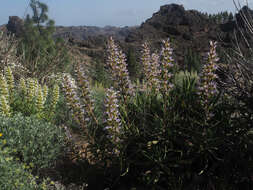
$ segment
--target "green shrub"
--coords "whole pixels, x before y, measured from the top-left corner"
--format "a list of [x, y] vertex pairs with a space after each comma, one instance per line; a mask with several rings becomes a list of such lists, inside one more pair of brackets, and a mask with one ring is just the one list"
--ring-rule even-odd
[[41, 184], [37, 184], [37, 178], [32, 175], [30, 171], [27, 170], [27, 166], [28, 165], [19, 163], [11, 156], [10, 155], [12, 151], [9, 147], [6, 147], [6, 140], [4, 140], [5, 136], [0, 138], [0, 189], [3, 190], [11, 190], [15, 189], [24, 190], [32, 190], [36, 189], [41, 190], [45, 190], [47, 185], [47, 181], [43, 181]]
[[0, 131], [3, 131], [5, 137], [7, 141], [7, 145], [10, 149], [13, 156], [28, 165], [32, 166], [36, 169], [50, 166], [60, 153], [60, 152], [64, 145], [64, 135], [62, 131], [57, 127], [51, 124], [33, 117], [25, 117], [20, 114], [17, 114], [11, 118], [7, 118], [2, 116], [0, 118]]

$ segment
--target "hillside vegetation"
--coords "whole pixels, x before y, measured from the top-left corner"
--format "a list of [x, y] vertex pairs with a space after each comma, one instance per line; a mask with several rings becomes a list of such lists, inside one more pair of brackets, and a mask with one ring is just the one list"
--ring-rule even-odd
[[[251, 190], [253, 186], [253, 95], [252, 90], [253, 80], [252, 54], [246, 45], [251, 46], [252, 26], [243, 24], [250, 18], [239, 16], [251, 14], [249, 9], [245, 7], [234, 17], [227, 13], [212, 15], [203, 14], [196, 11], [185, 11], [183, 7], [175, 4], [162, 6], [159, 12], [139, 27], [109, 30], [105, 35], [102, 29], [90, 27], [70, 28], [56, 28], [53, 21], [48, 18], [48, 6], [36, 0], [30, 0], [32, 15], [28, 15], [24, 21], [16, 17], [11, 17], [6, 32], [0, 32], [0, 60], [1, 64], [0, 81], [0, 190], [73, 190], [77, 189], [100, 190], [142, 189], [161, 190]], [[79, 40], [72, 38], [61, 39], [57, 37], [64, 34], [65, 29], [70, 30], [79, 36], [78, 30], [99, 30], [100, 37], [92, 36]], [[233, 47], [231, 43], [235, 38], [231, 36], [231, 42], [219, 42], [217, 35], [230, 35], [233, 29], [237, 35], [238, 47]], [[231, 51], [222, 51], [228, 44], [232, 47]], [[118, 38], [116, 33], [128, 30]], [[184, 56], [182, 48], [187, 48]], [[239, 25], [236, 29], [236, 18]]]

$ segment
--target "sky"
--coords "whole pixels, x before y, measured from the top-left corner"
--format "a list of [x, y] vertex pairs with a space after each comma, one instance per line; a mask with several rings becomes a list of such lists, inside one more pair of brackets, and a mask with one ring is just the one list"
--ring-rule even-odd
[[[46, 3], [49, 8], [49, 17], [55, 21], [56, 25], [69, 26], [105, 26], [109, 25], [114, 26], [132, 26], [139, 25], [147, 19], [151, 17], [153, 13], [157, 12], [161, 6], [166, 4], [175, 3], [184, 5], [185, 9], [194, 9], [202, 12], [215, 13], [222, 11], [230, 11], [234, 13], [236, 10], [232, 0], [41, 0], [41, 2]], [[30, 12], [29, 5], [29, 0], [1, 0], [0, 15], [0, 25], [7, 23], [9, 16], [18, 16], [22, 18]], [[239, 0], [242, 5], [245, 5], [245, 0]], [[253, 0], [249, 0], [249, 4], [251, 5]]]

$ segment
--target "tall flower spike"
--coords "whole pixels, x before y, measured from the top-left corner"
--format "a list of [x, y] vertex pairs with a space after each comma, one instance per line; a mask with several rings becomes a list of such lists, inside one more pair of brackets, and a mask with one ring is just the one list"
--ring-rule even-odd
[[[78, 96], [77, 97], [75, 81], [71, 79], [69, 75], [65, 75], [64, 77], [63, 84], [63, 89], [65, 93], [67, 102], [67, 104], [71, 109], [73, 113], [73, 118], [74, 116], [75, 121], [83, 127], [85, 127], [86, 123], [85, 119], [84, 121], [84, 116], [85, 112], [80, 103], [80, 100]], [[88, 131], [85, 132], [88, 133]]]
[[116, 147], [115, 149], [114, 147], [114, 153], [119, 153], [119, 149], [118, 151], [117, 146], [120, 142], [121, 128], [121, 123], [120, 114], [118, 109], [119, 105], [118, 106], [117, 92], [112, 89], [114, 88], [111, 88], [106, 90], [106, 94], [105, 105], [106, 110], [105, 115], [106, 113], [106, 118], [105, 123], [106, 121], [106, 128], [104, 128], [108, 131], [109, 135], [108, 137], [109, 137], [111, 141]]
[[55, 108], [59, 100], [59, 96], [60, 94], [59, 89], [59, 85], [57, 84], [55, 84], [53, 88], [53, 94], [52, 103], [51, 103], [53, 110]]
[[80, 66], [80, 63], [77, 67], [76, 74], [77, 74], [78, 84], [81, 89], [81, 99], [83, 103], [85, 111], [86, 111], [87, 115], [85, 116], [87, 121], [91, 120], [92, 118], [97, 124], [98, 122], [94, 114], [94, 103], [92, 99], [91, 100], [91, 96], [90, 91], [91, 93], [90, 87], [90, 83], [88, 77], [85, 73], [84, 68]]
[[6, 99], [7, 102], [9, 98], [9, 95], [8, 86], [5, 78], [3, 74], [0, 74], [0, 89], [1, 95], [3, 95]]
[[27, 93], [27, 89], [25, 79], [23, 78], [21, 78], [19, 82], [19, 88], [21, 92], [25, 95]]
[[11, 69], [9, 65], [8, 67], [5, 68], [5, 75], [8, 86], [9, 91], [11, 94], [14, 88], [14, 77]]
[[153, 89], [157, 92], [159, 91], [160, 87], [160, 82], [159, 78], [161, 73], [159, 62], [159, 56], [155, 53], [154, 52], [151, 56], [150, 54], [150, 50], [147, 43], [146, 42], [141, 46], [143, 47], [142, 52], [141, 62], [142, 62], [144, 74], [144, 80], [146, 87], [144, 87], [144, 89], [147, 88], [148, 92], [149, 91]]
[[173, 76], [173, 71], [174, 63], [173, 65], [174, 59], [172, 58], [173, 50], [171, 47], [171, 45], [169, 39], [162, 41], [161, 59], [161, 89], [164, 94], [168, 95], [170, 91], [173, 87], [173, 84], [171, 80], [172, 80]]
[[38, 88], [38, 94], [36, 100], [36, 107], [39, 113], [43, 110], [44, 106], [43, 103], [44, 105], [44, 100], [43, 93], [41, 85], [39, 85]]
[[201, 103], [204, 107], [207, 112], [208, 112], [209, 108], [209, 106], [208, 108], [210, 98], [217, 93], [217, 89], [215, 80], [217, 79], [217, 74], [216, 76], [215, 72], [217, 69], [217, 62], [219, 59], [217, 55], [216, 50], [217, 43], [215, 42], [210, 41], [210, 50], [207, 55], [207, 62], [203, 67], [201, 75], [200, 74], [199, 89], [198, 87], [199, 92], [198, 92], [201, 98]]
[[36, 97], [38, 94], [39, 87], [40, 85], [38, 81], [39, 80], [35, 78], [34, 80], [33, 78], [34, 82], [34, 96]]
[[47, 85], [43, 85], [43, 94], [44, 100], [43, 100], [45, 104], [45, 102], [46, 101], [48, 94], [48, 89]]
[[150, 88], [150, 83], [149, 81], [151, 69], [150, 70], [151, 65], [151, 61], [150, 50], [147, 43], [145, 42], [142, 46], [143, 50], [142, 48], [142, 55], [141, 60], [143, 67], [144, 81], [147, 86], [142, 87], [145, 88], [142, 90], [147, 90], [146, 87], [149, 88]]
[[159, 92], [160, 88], [160, 82], [159, 78], [161, 73], [159, 62], [159, 56], [155, 53], [153, 53], [151, 57], [151, 61], [149, 77], [149, 81], [150, 89], [154, 89], [157, 92]]
[[117, 90], [119, 90], [122, 95], [124, 99], [128, 96], [132, 95], [134, 93], [133, 88], [133, 87], [130, 80], [129, 75], [127, 68], [126, 59], [124, 54], [123, 53], [115, 43], [112, 37], [111, 37], [108, 42], [108, 47], [107, 45], [108, 53], [108, 58], [107, 63], [110, 69], [110, 70], [112, 77], [113, 82], [114, 80], [114, 85]]
[[31, 102], [33, 99], [36, 91], [35, 87], [36, 88], [35, 82], [32, 78], [28, 78], [27, 81], [27, 97], [29, 102]]

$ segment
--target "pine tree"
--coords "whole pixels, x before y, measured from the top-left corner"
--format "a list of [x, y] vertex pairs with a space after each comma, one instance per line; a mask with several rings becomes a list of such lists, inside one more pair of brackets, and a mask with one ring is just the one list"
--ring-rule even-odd
[[68, 57], [62, 41], [58, 40], [54, 40], [53, 35], [55, 31], [54, 21], [48, 18], [48, 6], [45, 4], [37, 0], [30, 0], [30, 7], [32, 11], [33, 15], [31, 17], [28, 13], [24, 22], [24, 32], [22, 36], [21, 44], [20, 49], [20, 53], [22, 53], [24, 60], [24, 64], [30, 72], [31, 77], [36, 77], [40, 79], [47, 73], [51, 73], [58, 69], [64, 68], [64, 66], [68, 61]]

